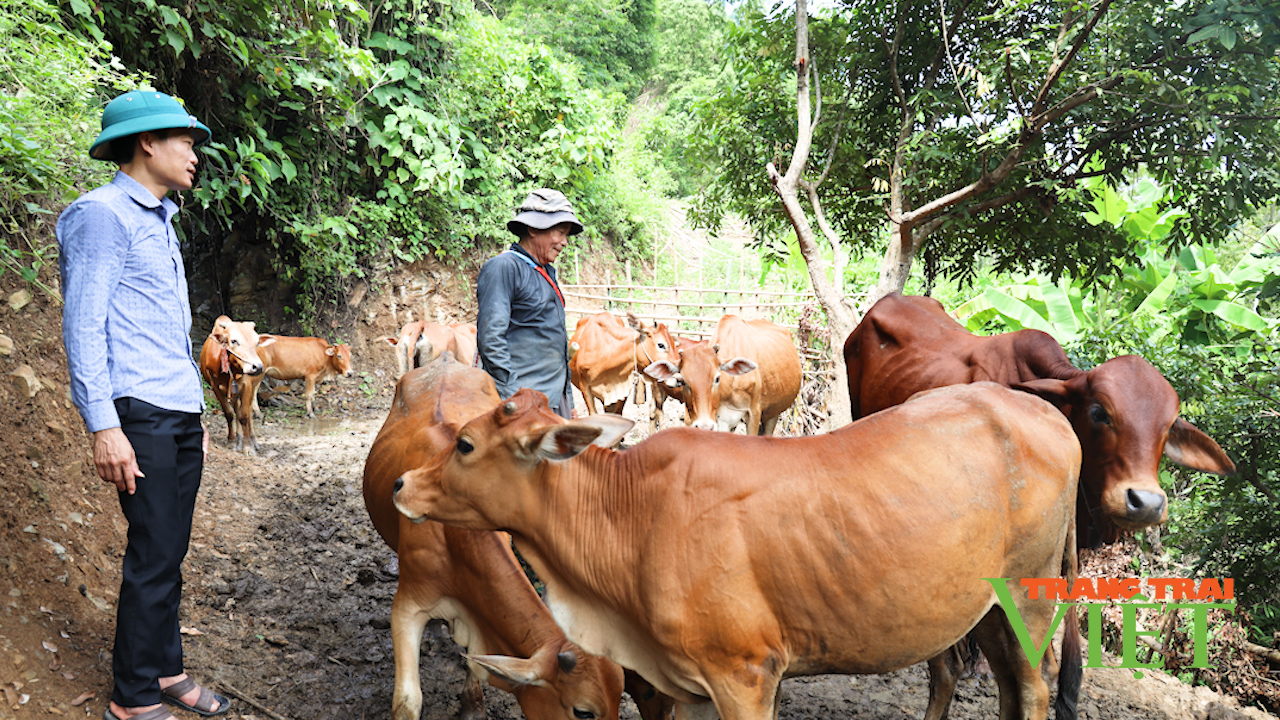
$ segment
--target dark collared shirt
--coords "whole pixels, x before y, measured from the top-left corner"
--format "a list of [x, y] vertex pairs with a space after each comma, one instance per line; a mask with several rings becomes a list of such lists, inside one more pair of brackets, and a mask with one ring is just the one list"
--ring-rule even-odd
[[61, 252], [59, 260], [64, 301], [63, 334], [70, 369], [72, 398], [91, 433], [120, 425], [113, 400], [130, 396], [168, 410], [197, 413], [203, 411], [203, 391], [190, 340], [191, 316], [184, 266], [172, 220], [179, 208], [170, 198], [159, 199], [130, 176], [118, 171], [111, 183], [81, 196], [60, 215], [56, 229]]
[[517, 242], [507, 251], [485, 262], [477, 280], [478, 318], [478, 352], [482, 367], [494, 378], [499, 394], [506, 399], [523, 386], [544, 393], [553, 409], [568, 412], [572, 407], [568, 367], [568, 340], [564, 307], [551, 283], [556, 280], [555, 268], [549, 264], [539, 266], [548, 273], [550, 281], [537, 271], [537, 262]]

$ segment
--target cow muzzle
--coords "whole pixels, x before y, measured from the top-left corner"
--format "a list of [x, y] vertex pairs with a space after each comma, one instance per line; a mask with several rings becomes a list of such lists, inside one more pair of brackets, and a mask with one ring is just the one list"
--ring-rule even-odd
[[1134, 487], [1120, 487], [1109, 493], [1103, 506], [1108, 518], [1118, 526], [1126, 530], [1134, 531], [1164, 523], [1167, 519], [1167, 499], [1165, 493], [1158, 489], [1146, 489]]
[[402, 493], [405, 487], [405, 477], [402, 475], [394, 480], [392, 493], [393, 503], [397, 510], [413, 523], [418, 525], [424, 522], [429, 518], [423, 513], [419, 513], [415, 509], [411, 508], [407, 502], [402, 502]]

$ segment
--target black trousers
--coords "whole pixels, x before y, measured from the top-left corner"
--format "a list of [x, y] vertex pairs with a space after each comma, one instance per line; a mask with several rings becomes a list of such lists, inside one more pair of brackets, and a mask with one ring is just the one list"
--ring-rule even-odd
[[117, 613], [117, 623], [113, 661], [114, 682], [113, 701], [124, 707], [148, 706], [162, 702], [158, 679], [183, 673], [183, 658], [178, 614], [182, 588], [181, 565], [188, 549], [195, 501], [202, 477], [203, 460], [201, 415], [163, 409], [128, 396], [114, 401], [124, 433], [132, 445], [143, 477], [136, 478], [136, 494], [119, 493], [119, 501], [129, 527]]

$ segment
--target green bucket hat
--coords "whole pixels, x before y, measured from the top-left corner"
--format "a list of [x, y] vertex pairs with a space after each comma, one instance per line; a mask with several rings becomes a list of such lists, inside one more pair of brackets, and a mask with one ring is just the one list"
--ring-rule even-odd
[[101, 122], [102, 131], [91, 147], [89, 153], [92, 158], [100, 160], [113, 160], [110, 145], [112, 140], [147, 131], [167, 129], [189, 129], [195, 134], [197, 147], [205, 143], [212, 137], [209, 128], [187, 112], [177, 100], [169, 95], [154, 91], [130, 91], [115, 98], [106, 105]]

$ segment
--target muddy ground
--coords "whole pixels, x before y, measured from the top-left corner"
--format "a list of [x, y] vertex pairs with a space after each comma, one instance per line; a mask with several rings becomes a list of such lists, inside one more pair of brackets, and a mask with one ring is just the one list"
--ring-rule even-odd
[[[361, 482], [364, 459], [392, 400], [391, 355], [373, 336], [386, 330], [371, 327], [364, 341], [353, 344], [359, 376], [323, 387], [316, 400], [317, 421], [303, 419], [297, 397], [284, 395], [259, 426], [261, 453], [253, 458], [228, 450], [222, 416], [205, 416], [214, 438], [197, 509], [182, 611], [188, 669], [196, 678], [235, 697], [229, 720], [384, 720], [390, 717], [393, 670], [389, 615], [397, 578], [397, 560], [371, 527], [362, 504]], [[114, 493], [93, 476], [84, 427], [70, 402], [56, 306], [39, 296], [21, 309], [0, 308], [0, 556], [0, 718], [101, 717], [110, 692], [110, 652], [124, 531]], [[1191, 688], [1158, 671], [1136, 680], [1128, 670], [1086, 669], [1081, 716], [1096, 720], [1274, 717], [1203, 688]], [[920, 718], [927, 700], [927, 683], [922, 665], [883, 676], [798, 678], [785, 682], [781, 718]], [[427, 719], [455, 716], [463, 672], [457, 649], [448, 638], [429, 637], [424, 644], [421, 675]], [[957, 720], [998, 716], [993, 682], [984, 676], [963, 679], [950, 715]], [[487, 705], [493, 719], [521, 716], [510, 695], [488, 688]], [[0, 281], [4, 299], [18, 288], [9, 281]], [[624, 719], [637, 716], [624, 700]], [[667, 415], [681, 416], [672, 402]]]

